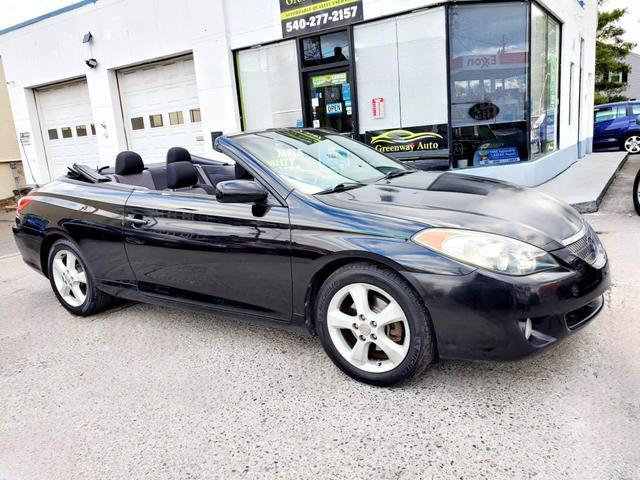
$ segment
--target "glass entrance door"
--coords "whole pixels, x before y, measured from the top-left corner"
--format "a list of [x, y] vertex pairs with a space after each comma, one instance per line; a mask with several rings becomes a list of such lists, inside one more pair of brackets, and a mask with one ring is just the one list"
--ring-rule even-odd
[[312, 128], [331, 128], [341, 132], [353, 132], [353, 124], [351, 86], [350, 75], [348, 69], [328, 70], [310, 72], [306, 74], [307, 88], [308, 95], [306, 101]]

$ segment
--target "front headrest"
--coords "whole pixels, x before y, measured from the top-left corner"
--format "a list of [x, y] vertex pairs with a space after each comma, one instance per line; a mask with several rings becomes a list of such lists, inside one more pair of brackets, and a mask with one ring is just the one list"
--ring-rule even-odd
[[198, 183], [198, 175], [196, 170], [192, 163], [187, 161], [179, 161], [167, 165], [167, 187], [171, 189], [176, 189], [186, 187], [190, 187]]
[[180, 162], [185, 161], [190, 162], [192, 161], [191, 156], [188, 150], [184, 148], [180, 147], [173, 147], [168, 150], [166, 157], [166, 163], [168, 164], [176, 162]]
[[253, 178], [249, 172], [243, 167], [238, 163], [236, 161], [235, 166], [235, 178], [238, 179], [245, 179], [249, 180], [253, 179]]
[[116, 157], [115, 170], [115, 174], [120, 175], [140, 174], [144, 169], [143, 160], [138, 153], [130, 151], [124, 151], [119, 153]]

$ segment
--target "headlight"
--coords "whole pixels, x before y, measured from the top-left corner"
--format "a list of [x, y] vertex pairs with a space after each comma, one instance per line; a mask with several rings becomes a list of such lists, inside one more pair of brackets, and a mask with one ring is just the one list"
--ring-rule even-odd
[[510, 238], [498, 235], [466, 230], [432, 228], [424, 230], [413, 236], [412, 240], [421, 245], [468, 264], [504, 274], [519, 276], [526, 275], [556, 267], [558, 264], [550, 254], [532, 245]]

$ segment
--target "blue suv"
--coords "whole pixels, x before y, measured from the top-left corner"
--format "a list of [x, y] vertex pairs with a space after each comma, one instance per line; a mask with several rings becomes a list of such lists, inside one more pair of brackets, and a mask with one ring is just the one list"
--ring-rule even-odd
[[597, 105], [594, 109], [594, 129], [593, 144], [594, 148], [602, 148], [619, 147], [632, 154], [640, 153], [640, 102], [634, 101]]

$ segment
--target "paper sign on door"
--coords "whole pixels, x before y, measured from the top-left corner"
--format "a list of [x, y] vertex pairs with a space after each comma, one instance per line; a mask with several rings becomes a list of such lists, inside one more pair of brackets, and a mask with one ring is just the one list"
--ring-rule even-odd
[[372, 98], [372, 114], [374, 119], [380, 119], [384, 118], [384, 98], [380, 97], [375, 97], [377, 98]]

